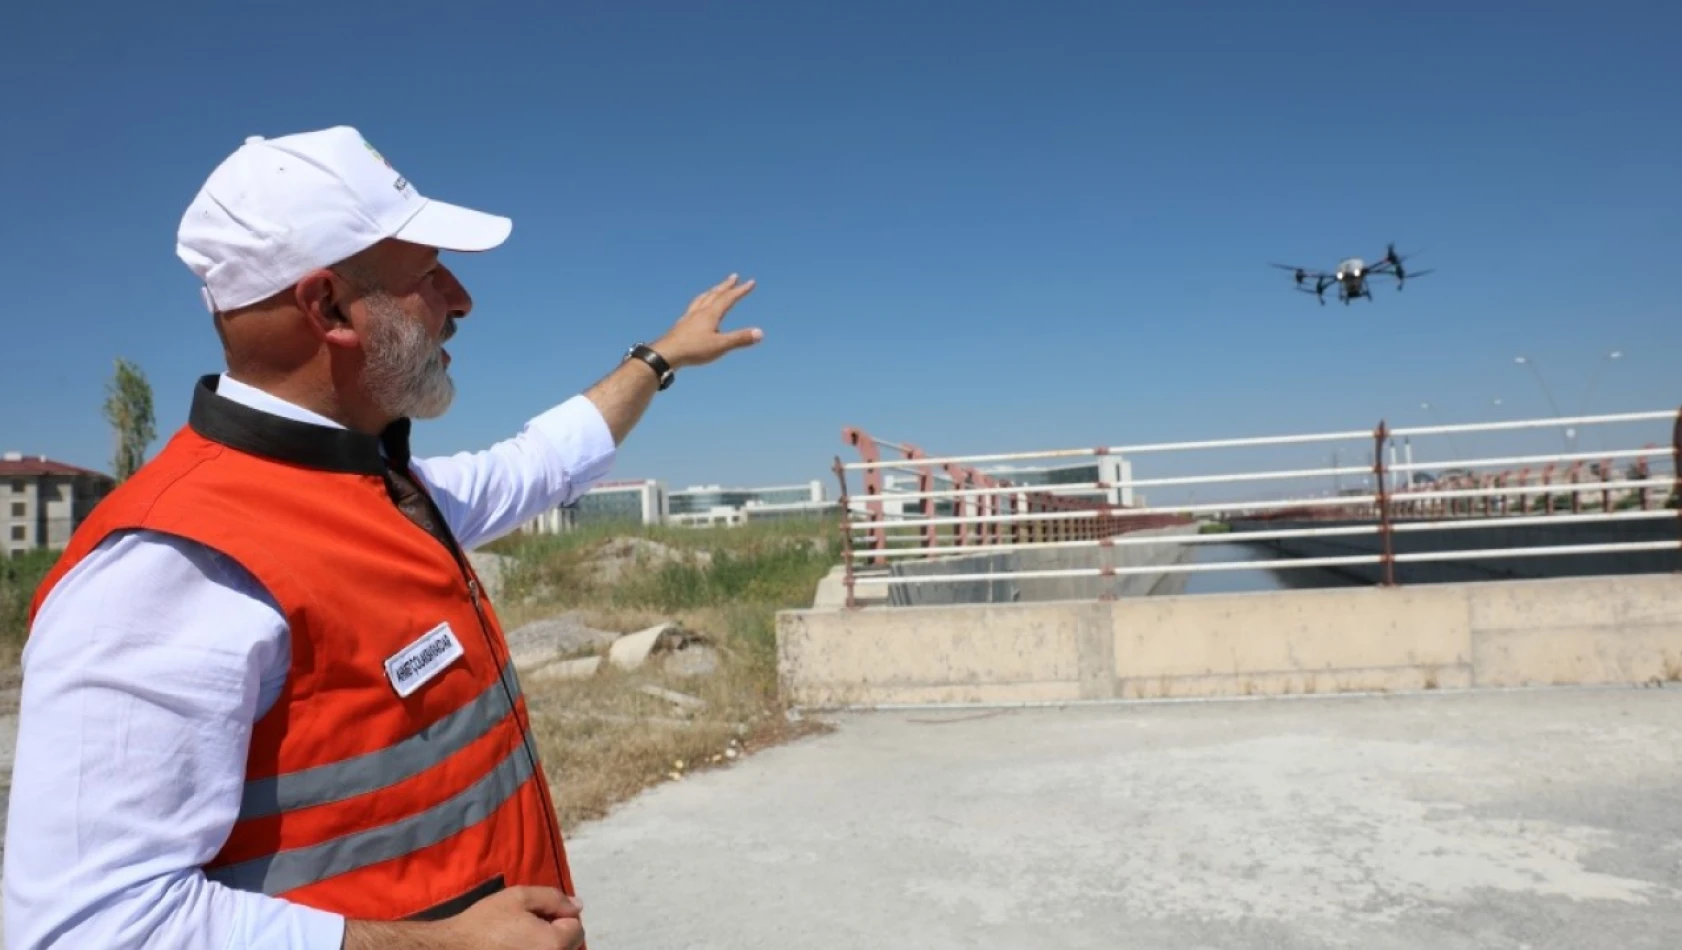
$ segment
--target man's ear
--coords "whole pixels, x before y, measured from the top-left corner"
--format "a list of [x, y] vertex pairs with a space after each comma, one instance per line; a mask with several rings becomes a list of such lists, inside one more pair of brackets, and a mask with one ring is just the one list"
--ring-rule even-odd
[[353, 293], [347, 281], [329, 269], [318, 269], [307, 274], [294, 285], [295, 303], [305, 317], [305, 322], [318, 337], [331, 345], [353, 347], [359, 345], [359, 337], [348, 312]]

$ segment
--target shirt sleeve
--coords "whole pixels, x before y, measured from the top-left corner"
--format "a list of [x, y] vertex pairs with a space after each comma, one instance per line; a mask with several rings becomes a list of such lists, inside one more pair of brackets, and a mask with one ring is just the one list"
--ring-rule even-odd
[[63, 578], [43, 605], [26, 643], [4, 865], [4, 944], [14, 950], [54, 947], [171, 948], [178, 950], [340, 950], [344, 929], [343, 917], [207, 881], [201, 867], [217, 853], [237, 817], [252, 724], [276, 693], [291, 659], [285, 618], [257, 582], [228, 558], [183, 539], [137, 531], [110, 537]]
[[612, 434], [596, 405], [580, 394], [530, 420], [519, 434], [481, 451], [413, 460], [410, 468], [427, 484], [446, 522], [464, 549], [471, 549], [506, 534], [537, 515], [578, 498], [610, 471], [617, 453]]

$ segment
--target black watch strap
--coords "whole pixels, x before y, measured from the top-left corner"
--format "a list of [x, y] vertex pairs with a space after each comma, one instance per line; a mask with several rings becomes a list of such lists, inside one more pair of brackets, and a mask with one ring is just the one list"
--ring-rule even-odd
[[668, 362], [654, 350], [646, 345], [640, 343], [631, 347], [627, 354], [626, 359], [634, 359], [642, 361], [653, 369], [659, 380], [658, 389], [662, 391], [670, 387], [675, 379], [675, 373]]

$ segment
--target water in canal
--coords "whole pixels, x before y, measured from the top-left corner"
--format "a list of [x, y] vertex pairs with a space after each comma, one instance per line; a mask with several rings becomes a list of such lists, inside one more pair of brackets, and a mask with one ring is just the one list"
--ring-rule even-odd
[[[1185, 589], [1185, 594], [1232, 593], [1330, 587], [1364, 586], [1359, 581], [1318, 568], [1265, 569], [1261, 568], [1237, 568], [1228, 570], [1190, 572]], [[1196, 563], [1241, 563], [1281, 559], [1278, 555], [1264, 546], [1236, 543], [1196, 544]]]

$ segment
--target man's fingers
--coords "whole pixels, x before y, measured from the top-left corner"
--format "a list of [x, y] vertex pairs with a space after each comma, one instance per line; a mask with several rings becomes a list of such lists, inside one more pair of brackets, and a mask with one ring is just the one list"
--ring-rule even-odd
[[568, 896], [558, 889], [545, 887], [524, 887], [519, 889], [519, 898], [522, 908], [535, 915], [548, 919], [576, 917], [582, 910], [582, 903], [576, 899]]
[[577, 950], [584, 942], [584, 934], [582, 926], [577, 920], [567, 919], [558, 921], [553, 924], [563, 941], [563, 946], [568, 950]]
[[756, 280], [750, 279], [728, 291], [726, 309], [744, 297], [752, 291], [756, 285]]
[[755, 281], [750, 280], [732, 288], [724, 291], [712, 302], [713, 306], [708, 308], [709, 318], [715, 330], [733, 306], [754, 289]]
[[689, 309], [694, 312], [703, 309], [715, 301], [718, 296], [730, 290], [735, 284], [738, 275], [732, 274], [716, 285], [702, 292], [693, 299]]
[[700, 313], [708, 310], [722, 301], [722, 305], [719, 309], [720, 316], [754, 288], [756, 282], [752, 280], [737, 284], [738, 275], [732, 274], [722, 282], [698, 295], [691, 303], [689, 309], [690, 314]]
[[763, 339], [763, 331], [758, 328], [748, 328], [729, 333], [725, 335], [727, 343], [731, 349], [742, 348], [756, 343]]

